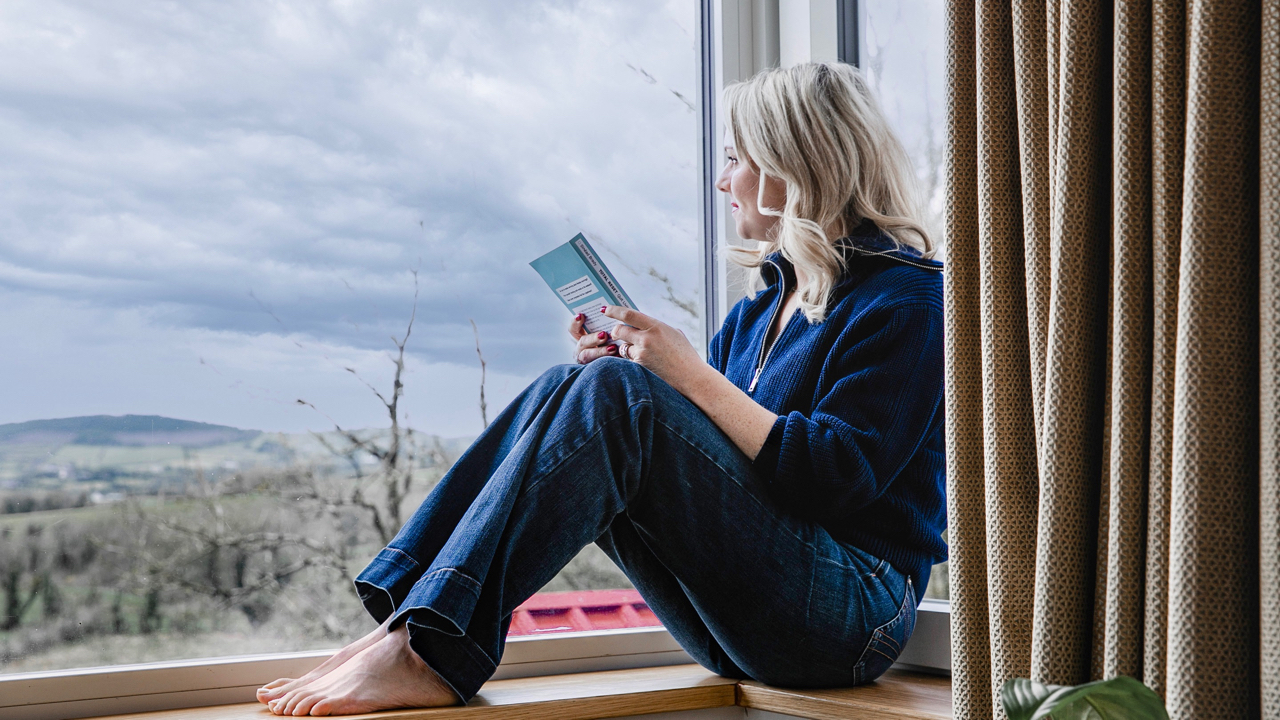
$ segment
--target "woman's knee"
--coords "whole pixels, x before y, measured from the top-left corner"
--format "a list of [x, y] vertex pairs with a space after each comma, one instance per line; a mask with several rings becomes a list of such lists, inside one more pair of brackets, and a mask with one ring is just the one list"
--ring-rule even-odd
[[575, 364], [559, 364], [551, 367], [542, 373], [537, 382], [547, 382], [558, 384], [571, 377], [582, 370], [583, 366]]
[[522, 395], [540, 400], [550, 396], [567, 381], [582, 370], [582, 366], [574, 364], [562, 364], [550, 367], [528, 386]]
[[645, 376], [649, 372], [635, 362], [621, 358], [605, 357], [594, 361], [584, 366], [579, 381], [607, 386], [611, 388], [634, 389], [643, 389], [647, 391], [648, 382]]
[[648, 383], [644, 376], [647, 372], [637, 363], [619, 358], [606, 357], [591, 362], [585, 365], [571, 364], [556, 365], [545, 371], [529, 388], [541, 397], [554, 392], [568, 381], [572, 381], [573, 389], [571, 394], [582, 395], [596, 399], [613, 398], [619, 395], [634, 396], [638, 393], [648, 394]]
[[594, 408], [607, 408], [613, 410], [635, 406], [638, 402], [649, 403], [653, 398], [653, 393], [647, 376], [652, 377], [643, 367], [631, 361], [619, 358], [606, 357], [594, 361], [586, 365], [574, 381], [571, 396], [576, 403], [583, 403]]

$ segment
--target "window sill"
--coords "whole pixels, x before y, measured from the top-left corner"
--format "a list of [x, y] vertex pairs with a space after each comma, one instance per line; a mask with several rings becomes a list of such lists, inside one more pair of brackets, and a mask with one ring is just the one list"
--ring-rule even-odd
[[777, 688], [750, 681], [738, 683], [736, 705], [816, 720], [842, 720], [848, 718], [865, 718], [875, 720], [952, 720], [951, 678], [891, 668], [885, 675], [871, 684], [854, 688], [803, 690]]
[[[394, 720], [494, 720], [510, 718], [524, 720], [582, 720], [739, 706], [818, 720], [855, 717], [871, 720], [904, 720], [908, 718], [951, 720], [950, 679], [894, 669], [874, 683], [863, 687], [831, 690], [799, 690], [774, 688], [753, 682], [740, 682], [716, 676], [696, 665], [673, 666], [490, 681], [467, 707], [404, 710], [349, 717]], [[261, 704], [249, 703], [112, 716], [98, 720], [262, 720], [272, 717]]]
[[[197, 659], [40, 672], [0, 676], [0, 720], [60, 720], [104, 716], [164, 718], [144, 713], [183, 708], [182, 717], [205, 717], [194, 708], [217, 706], [210, 718], [228, 717], [225, 710], [238, 704], [256, 711], [260, 709], [252, 700], [256, 688], [277, 677], [297, 677], [318, 665], [332, 651], [314, 651], [266, 655]], [[506, 687], [493, 683], [522, 678], [544, 677], [546, 687], [555, 686], [561, 676], [619, 670], [690, 665], [692, 659], [663, 627], [519, 637], [509, 640], [502, 662], [486, 690]], [[925, 599], [919, 609], [915, 633], [899, 659], [896, 670], [949, 674], [949, 604]], [[786, 691], [748, 689], [738, 692], [739, 704], [784, 702]], [[823, 692], [803, 694], [813, 703], [845, 703], [841, 690], [833, 696]], [[869, 695], [869, 688], [856, 689], [853, 699]], [[889, 684], [887, 679], [873, 687]]]

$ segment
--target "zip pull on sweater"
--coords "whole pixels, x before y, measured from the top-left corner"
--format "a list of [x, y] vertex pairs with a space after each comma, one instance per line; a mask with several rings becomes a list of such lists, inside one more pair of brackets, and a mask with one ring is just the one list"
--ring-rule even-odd
[[771, 341], [766, 345], [766, 341], [775, 324], [779, 313], [786, 302], [790, 287], [786, 281], [787, 277], [783, 272], [781, 266], [772, 260], [765, 261], [774, 268], [782, 284], [776, 301], [773, 305], [774, 309], [766, 326], [766, 335], [761, 340], [761, 347], [755, 373], [747, 390], [748, 394], [754, 393], [770, 351], [782, 334], [783, 329], [779, 328], [777, 333]]

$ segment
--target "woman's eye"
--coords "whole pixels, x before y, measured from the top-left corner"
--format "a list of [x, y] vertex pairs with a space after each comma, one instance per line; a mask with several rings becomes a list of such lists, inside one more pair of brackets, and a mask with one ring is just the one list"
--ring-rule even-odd
[[728, 156], [728, 158], [729, 162], [733, 163], [737, 163], [738, 159], [737, 158], [732, 156]]

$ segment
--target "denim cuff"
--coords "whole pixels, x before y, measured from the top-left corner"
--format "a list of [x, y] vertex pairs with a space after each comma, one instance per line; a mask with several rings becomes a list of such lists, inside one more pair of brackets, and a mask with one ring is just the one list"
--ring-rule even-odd
[[358, 596], [366, 609], [380, 624], [396, 612], [422, 574], [419, 564], [408, 554], [390, 547], [382, 549], [354, 581]]
[[[428, 608], [410, 612], [407, 622], [410, 646], [456, 695], [465, 704], [475, 696], [496, 670], [496, 665], [467, 635], [455, 635], [436, 627], [438, 620]], [[431, 625], [418, 624], [420, 617]]]
[[411, 647], [465, 703], [473, 697], [497, 669], [497, 662], [489, 656], [465, 633], [481, 591], [480, 583], [455, 568], [438, 568], [419, 579], [397, 610], [392, 626], [404, 621], [408, 626]]

